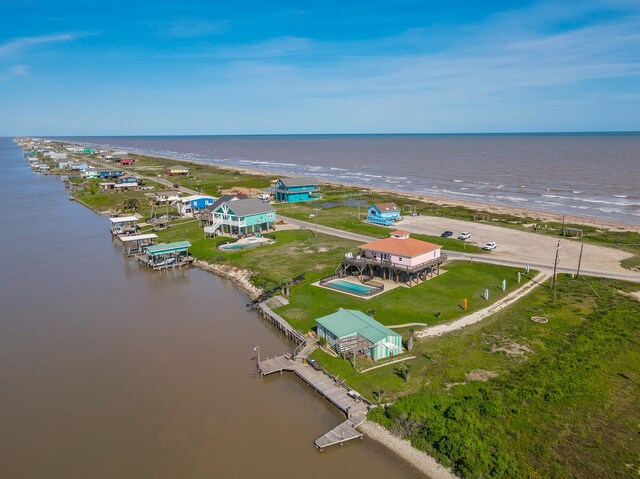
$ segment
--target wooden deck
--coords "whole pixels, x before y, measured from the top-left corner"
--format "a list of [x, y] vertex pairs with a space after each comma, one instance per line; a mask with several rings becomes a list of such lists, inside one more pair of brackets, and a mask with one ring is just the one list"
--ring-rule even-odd
[[291, 371], [328, 400], [347, 416], [347, 420], [334, 428], [316, 440], [315, 445], [321, 449], [336, 444], [342, 444], [348, 440], [360, 438], [364, 435], [355, 429], [365, 420], [368, 409], [368, 404], [360, 399], [354, 398], [348, 394], [349, 390], [324, 372], [315, 370], [309, 365], [285, 356], [280, 356], [275, 358], [258, 361], [258, 368], [262, 376], [284, 371]]
[[366, 418], [366, 413], [358, 413], [337, 426], [319, 438], [315, 440], [315, 446], [321, 450], [327, 447], [338, 444], [342, 445], [345, 442], [354, 439], [362, 439], [363, 434], [356, 429]]

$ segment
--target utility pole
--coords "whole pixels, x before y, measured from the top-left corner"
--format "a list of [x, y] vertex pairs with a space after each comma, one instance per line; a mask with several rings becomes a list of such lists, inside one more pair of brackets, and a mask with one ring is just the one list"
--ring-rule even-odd
[[315, 235], [317, 238], [317, 234], [318, 218], [318, 214], [320, 210], [320, 208], [314, 208], [315, 215]]
[[581, 261], [583, 252], [584, 244], [584, 238], [582, 241], [581, 248], [580, 252], [578, 265], [576, 274], [576, 278], [578, 278], [580, 273]]
[[557, 266], [559, 258], [560, 242], [560, 240], [558, 240], [554, 264], [552, 282], [552, 288], [554, 292], [554, 302], [555, 304], [556, 297], [557, 277], [556, 279]]

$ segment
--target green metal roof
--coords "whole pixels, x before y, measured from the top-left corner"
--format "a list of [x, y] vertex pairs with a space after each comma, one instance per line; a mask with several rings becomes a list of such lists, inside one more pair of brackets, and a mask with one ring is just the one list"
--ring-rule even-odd
[[399, 334], [386, 327], [361, 311], [344, 309], [335, 313], [316, 319], [317, 323], [339, 338], [357, 333], [370, 341], [374, 344], [388, 336], [400, 336]]
[[193, 245], [187, 241], [181, 241], [179, 242], [168, 243], [166, 244], [161, 244], [145, 247], [145, 251], [150, 254], [154, 256], [163, 254], [183, 252], [183, 251], [187, 251], [187, 249]]

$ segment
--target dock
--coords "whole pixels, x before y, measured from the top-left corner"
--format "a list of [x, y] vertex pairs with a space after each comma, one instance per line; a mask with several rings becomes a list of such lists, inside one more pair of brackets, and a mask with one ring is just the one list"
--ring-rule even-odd
[[286, 320], [276, 313], [264, 301], [259, 303], [256, 307], [257, 312], [260, 318], [272, 325], [286, 337], [298, 345], [302, 344], [306, 342], [306, 337], [290, 325]]
[[261, 377], [278, 372], [288, 371], [292, 372], [334, 405], [348, 417], [345, 421], [315, 440], [315, 444], [320, 450], [333, 445], [340, 444], [353, 439], [362, 438], [363, 434], [356, 429], [365, 420], [369, 405], [363, 397], [354, 391], [348, 389], [334, 377], [323, 371], [317, 370], [307, 364], [288, 355], [257, 361]]

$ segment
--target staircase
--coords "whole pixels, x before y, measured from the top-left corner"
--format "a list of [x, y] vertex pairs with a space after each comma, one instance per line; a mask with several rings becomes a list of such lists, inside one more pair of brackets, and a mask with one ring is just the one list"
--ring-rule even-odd
[[209, 235], [215, 235], [216, 231], [219, 229], [222, 224], [222, 220], [218, 219], [215, 219], [213, 223], [209, 226], [204, 227], [205, 237]]
[[316, 349], [317, 345], [317, 339], [312, 337], [307, 337], [305, 343], [300, 344], [295, 350], [293, 355], [294, 359], [299, 361], [303, 361], [310, 356], [312, 352]]

